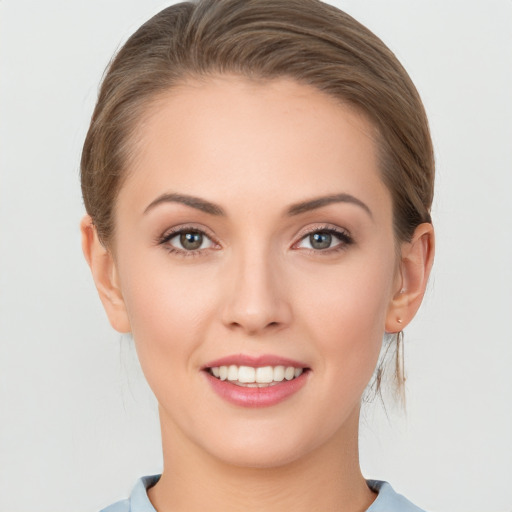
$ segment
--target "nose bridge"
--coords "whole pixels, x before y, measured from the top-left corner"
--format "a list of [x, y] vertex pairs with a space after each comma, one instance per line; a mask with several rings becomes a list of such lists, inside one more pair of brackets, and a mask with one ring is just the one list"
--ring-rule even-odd
[[227, 326], [240, 328], [252, 335], [265, 329], [282, 327], [289, 323], [291, 315], [291, 311], [286, 292], [286, 288], [280, 268], [280, 257], [272, 251], [270, 244], [255, 244], [253, 240], [233, 252], [228, 271], [231, 275], [229, 291], [226, 301], [223, 317], [223, 321]]

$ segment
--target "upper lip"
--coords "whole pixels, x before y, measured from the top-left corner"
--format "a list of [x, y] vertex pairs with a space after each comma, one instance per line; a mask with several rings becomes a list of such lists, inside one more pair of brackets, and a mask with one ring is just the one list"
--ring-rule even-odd
[[297, 368], [305, 368], [308, 366], [303, 363], [292, 359], [270, 354], [266, 354], [255, 356], [244, 354], [232, 354], [209, 362], [202, 367], [203, 370], [209, 368], [234, 365], [239, 366], [259, 367], [270, 366], [284, 366], [288, 367], [291, 366]]

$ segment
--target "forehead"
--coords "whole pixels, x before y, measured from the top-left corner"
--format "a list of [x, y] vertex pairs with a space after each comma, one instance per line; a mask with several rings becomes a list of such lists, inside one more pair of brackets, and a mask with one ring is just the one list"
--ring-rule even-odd
[[225, 76], [186, 82], [159, 96], [147, 110], [136, 131], [134, 152], [135, 156], [129, 167], [129, 176], [119, 195], [130, 194], [147, 202], [153, 196], [166, 192], [190, 193], [217, 202], [225, 200], [234, 204], [240, 197], [269, 202], [273, 199], [287, 203], [317, 195], [339, 192], [365, 196], [369, 200], [386, 192], [379, 173], [376, 146], [376, 130], [363, 114], [312, 87], [287, 79], [257, 81], [235, 76]]

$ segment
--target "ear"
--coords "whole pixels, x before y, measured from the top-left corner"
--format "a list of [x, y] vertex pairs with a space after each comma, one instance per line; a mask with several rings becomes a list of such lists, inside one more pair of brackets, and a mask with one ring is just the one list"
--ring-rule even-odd
[[118, 275], [115, 262], [111, 253], [100, 241], [95, 227], [90, 216], [86, 214], [80, 224], [82, 239], [82, 249], [86, 260], [91, 270], [94, 281], [102, 303], [112, 327], [119, 332], [123, 333], [130, 332], [131, 330], [125, 305], [119, 284]]
[[434, 256], [435, 242], [433, 226], [429, 223], [422, 223], [416, 229], [410, 242], [403, 243], [401, 249], [401, 259], [397, 275], [394, 293], [388, 309], [385, 328], [386, 332], [392, 333], [401, 331], [414, 317], [422, 301], [432, 266]]

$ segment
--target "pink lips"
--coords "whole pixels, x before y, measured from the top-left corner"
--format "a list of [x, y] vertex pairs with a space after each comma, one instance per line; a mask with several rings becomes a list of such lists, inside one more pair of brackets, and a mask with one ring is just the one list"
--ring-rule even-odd
[[231, 365], [259, 367], [268, 366], [292, 366], [296, 368], [306, 368], [305, 364], [297, 361], [272, 355], [252, 356], [240, 354], [218, 359], [210, 362], [202, 368], [204, 374], [213, 390], [223, 399], [235, 405], [245, 407], [266, 407], [278, 404], [298, 392], [307, 382], [309, 371], [304, 371], [300, 376], [289, 381], [285, 380], [267, 387], [245, 387], [236, 385], [226, 380], [222, 381], [210, 374], [207, 370], [213, 367], [227, 366]]

